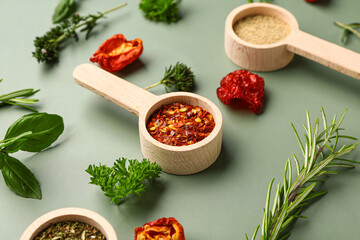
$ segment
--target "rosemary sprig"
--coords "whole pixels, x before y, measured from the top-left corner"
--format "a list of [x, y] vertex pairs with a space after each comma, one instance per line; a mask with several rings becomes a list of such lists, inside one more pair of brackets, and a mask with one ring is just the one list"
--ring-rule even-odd
[[78, 36], [76, 32], [77, 29], [82, 27], [81, 32], [86, 31], [86, 39], [88, 39], [94, 27], [98, 24], [98, 20], [105, 17], [105, 15], [116, 10], [121, 8], [127, 5], [127, 2], [118, 6], [103, 12], [100, 12], [96, 15], [90, 14], [87, 16], [81, 16], [77, 14], [73, 14], [70, 18], [64, 19], [57, 24], [56, 27], [52, 28], [41, 37], [36, 37], [34, 41], [35, 50], [36, 51], [32, 53], [39, 63], [42, 62], [51, 63], [59, 61], [59, 54], [60, 44], [64, 42], [69, 38], [73, 38], [78, 42]]
[[358, 37], [360, 38], [360, 32], [356, 30], [356, 28], [360, 28], [360, 23], [357, 23], [345, 24], [335, 21], [334, 20], [334, 24], [337, 26], [341, 27], [343, 29], [342, 40], [341, 38], [342, 43], [345, 43], [349, 34], [352, 33]]
[[161, 84], [165, 85], [165, 88], [168, 93], [168, 88], [174, 87], [178, 91], [191, 91], [194, 89], [195, 85], [195, 78], [194, 74], [191, 70], [191, 68], [186, 66], [185, 64], [177, 62], [175, 66], [170, 65], [170, 67], [165, 69], [165, 73], [163, 79], [159, 82], [151, 85], [145, 88], [145, 90], [152, 88]]
[[[354, 168], [353, 163], [359, 164], [359, 162], [343, 158], [343, 156], [353, 151], [356, 147], [358, 143], [344, 145], [339, 148], [339, 140], [345, 138], [353, 140], [358, 140], [350, 136], [340, 134], [344, 129], [340, 127], [347, 111], [346, 109], [337, 121], [336, 114], [332, 121], [328, 124], [324, 110], [321, 108], [323, 131], [319, 132], [319, 119], [316, 120], [312, 129], [309, 113], [306, 111], [307, 121], [307, 126], [304, 125], [305, 133], [305, 144], [301, 141], [297, 131], [292, 123], [291, 124], [294, 131], [304, 157], [304, 162], [301, 167], [298, 159], [295, 154], [292, 155], [296, 168], [296, 179], [293, 178], [293, 167], [290, 158], [286, 161], [284, 175], [283, 185], [278, 183], [276, 189], [275, 197], [271, 209], [270, 206], [270, 197], [274, 179], [272, 179], [269, 186], [264, 211], [264, 215], [261, 226], [261, 240], [278, 240], [287, 239], [290, 234], [288, 227], [295, 219], [305, 217], [301, 215], [303, 207], [309, 205], [313, 199], [328, 193], [325, 191], [315, 191], [318, 182], [324, 182], [320, 177], [325, 174], [339, 174], [332, 168]], [[260, 225], [255, 230], [251, 239], [254, 240]], [[246, 240], [249, 237], [245, 234]]]
[[[29, 106], [25, 105], [26, 104], [34, 104], [39, 100], [37, 99], [27, 99], [22, 97], [26, 97], [31, 96], [41, 90], [27, 89], [24, 89], [16, 91], [6, 94], [0, 95], [0, 106], [7, 105], [13, 105], [25, 108], [35, 112], [37, 112], [37, 110]], [[1, 83], [3, 79], [0, 79], [0, 83]]]

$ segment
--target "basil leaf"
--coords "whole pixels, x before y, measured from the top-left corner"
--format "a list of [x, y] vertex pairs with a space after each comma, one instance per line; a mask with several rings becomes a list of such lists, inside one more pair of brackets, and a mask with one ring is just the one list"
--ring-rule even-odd
[[16, 141], [6, 147], [3, 151], [10, 153], [20, 150], [31, 152], [38, 152], [48, 147], [60, 136], [64, 129], [64, 125], [62, 117], [55, 114], [41, 113], [32, 113], [22, 117], [12, 124], [7, 131], [5, 136], [5, 140], [17, 137], [27, 132], [31, 132], [31, 134], [26, 134], [22, 137]]
[[0, 152], [0, 171], [2, 169], [4, 165], [4, 160], [5, 162], [4, 157], [5, 159], [5, 154]]
[[2, 154], [3, 166], [1, 170], [4, 180], [6, 184], [11, 190], [20, 195], [24, 197], [37, 199], [41, 199], [42, 197], [40, 186], [38, 181], [30, 170], [22, 163], [17, 159], [10, 156], [6, 154]]
[[53, 24], [59, 23], [61, 21], [68, 18], [71, 15], [76, 12], [76, 5], [74, 1], [75, 0], [61, 0], [56, 7], [53, 14], [52, 19]]

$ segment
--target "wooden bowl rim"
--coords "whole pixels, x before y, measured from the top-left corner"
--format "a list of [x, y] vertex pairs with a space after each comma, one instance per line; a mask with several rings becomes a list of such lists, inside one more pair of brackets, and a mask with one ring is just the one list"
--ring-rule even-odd
[[[99, 226], [94, 226], [99, 230], [106, 236], [107, 240], [117, 240], [117, 236], [115, 231], [112, 225], [103, 217], [99, 214], [93, 211], [87, 209], [74, 207], [67, 208], [62, 208], [51, 211], [44, 214], [33, 221], [27, 228], [23, 233], [20, 240], [32, 240], [38, 233], [47, 228], [52, 221], [56, 222], [56, 219], [69, 216], [74, 218], [74, 221], [77, 221], [76, 219], [77, 217], [84, 218], [79, 221], [87, 223], [84, 219], [89, 219], [94, 222], [94, 223], [88, 223], [92, 226], [96, 223]], [[68, 221], [66, 220], [60, 220], [59, 222], [64, 221]]]
[[[158, 96], [158, 98], [155, 102], [139, 115], [139, 131], [146, 140], [157, 147], [161, 149], [176, 152], [183, 152], [190, 151], [201, 148], [208, 144], [218, 136], [222, 131], [223, 120], [221, 112], [217, 106], [210, 100], [200, 95], [188, 92], [173, 92]], [[211, 107], [211, 111], [208, 109], [204, 109], [209, 112], [214, 116], [215, 126], [212, 132], [207, 137], [200, 141], [196, 143], [190, 145], [184, 146], [175, 146], [167, 145], [158, 141], [151, 136], [146, 128], [147, 117], [151, 115], [157, 108], [150, 112], [154, 106], [159, 104], [161, 105], [167, 104], [169, 103], [160, 104], [162, 102], [166, 102], [167, 99], [175, 98], [178, 97], [182, 97], [193, 98], [201, 101], [207, 104]]]

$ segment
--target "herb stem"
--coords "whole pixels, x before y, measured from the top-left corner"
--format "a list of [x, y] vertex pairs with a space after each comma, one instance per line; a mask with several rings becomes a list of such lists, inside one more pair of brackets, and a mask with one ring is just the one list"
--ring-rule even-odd
[[32, 133], [32, 131], [28, 131], [26, 132], [25, 132], [15, 137], [7, 139], [1, 140], [0, 143], [5, 143], [1, 145], [0, 146], [0, 151], [1, 153], [3, 149], [7, 146], [11, 144], [19, 139], [28, 135], [31, 135]]
[[161, 81], [160, 82], [153, 84], [143, 89], [145, 89], [146, 90], [152, 88], [161, 84], [162, 84]]
[[334, 24], [353, 33], [354, 34], [358, 37], [360, 38], [360, 32], [356, 31], [353, 27], [349, 26], [352, 24], [348, 24], [348, 25], [335, 21], [334, 20]]
[[[105, 15], [116, 10], [126, 6], [127, 4], [128, 3], [124, 3], [118, 6], [105, 11], [101, 13], [100, 13], [94, 17], [92, 17], [80, 24], [74, 26], [71, 30], [72, 32], [81, 27], [91, 22], [95, 19]], [[67, 34], [62, 34], [61, 36], [57, 38], [54, 42], [58, 42], [58, 43], [65, 39], [66, 35]]]

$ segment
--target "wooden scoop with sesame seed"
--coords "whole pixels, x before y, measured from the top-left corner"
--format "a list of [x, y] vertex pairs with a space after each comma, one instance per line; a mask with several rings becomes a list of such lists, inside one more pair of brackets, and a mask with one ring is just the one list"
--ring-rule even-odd
[[[300, 55], [357, 79], [360, 79], [360, 54], [350, 50], [311, 35], [300, 30], [296, 18], [289, 12], [285, 9], [275, 5], [266, 3], [248, 3], [240, 6], [231, 11], [226, 19], [225, 26], [225, 51], [230, 60], [236, 64], [246, 69], [256, 71], [264, 72], [277, 70], [283, 68], [293, 59], [294, 53]], [[287, 35], [274, 42], [271, 40], [276, 39], [277, 35], [282, 35], [285, 31], [280, 29], [282, 24], [278, 24], [274, 21], [267, 21], [262, 32], [256, 32], [262, 22], [263, 16], [276, 18], [289, 26], [290, 30]], [[252, 22], [257, 25], [244, 31], [238, 26], [240, 20], [246, 28]], [[270, 39], [266, 40], [260, 35], [267, 32], [266, 36], [273, 35]]]

